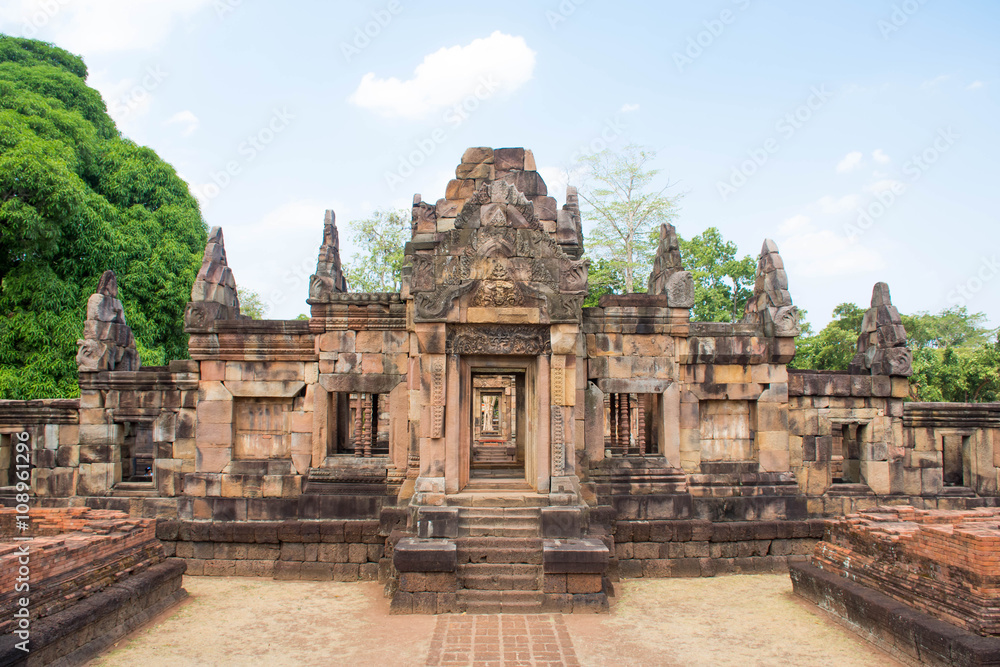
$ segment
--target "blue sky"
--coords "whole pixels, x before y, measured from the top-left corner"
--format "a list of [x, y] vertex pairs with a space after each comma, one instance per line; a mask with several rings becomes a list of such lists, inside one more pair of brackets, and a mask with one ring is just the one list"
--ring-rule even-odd
[[901, 312], [936, 311], [958, 304], [987, 314], [992, 326], [1000, 325], [1000, 260], [996, 158], [999, 154], [1000, 5], [993, 0], [847, 0], [811, 2], [748, 0], [643, 3], [600, 0], [502, 3], [369, 1], [267, 3], [247, 0], [8, 0], [0, 10], [0, 32], [46, 39], [81, 55], [124, 135], [154, 149], [188, 181], [201, 200], [207, 223], [224, 227], [229, 259], [239, 283], [261, 293], [278, 319], [306, 312], [307, 282], [321, 241], [323, 210], [333, 207], [350, 256], [348, 222], [381, 207], [408, 207], [414, 192], [431, 202], [441, 197], [466, 146], [530, 147], [553, 195], [564, 201], [566, 179], [578, 184], [580, 150], [638, 144], [658, 151], [656, 165], [683, 198], [676, 227], [686, 237], [715, 225], [745, 253], [756, 255], [765, 236], [777, 241], [788, 270], [792, 296], [816, 327], [826, 323], [834, 306], [847, 300], [866, 305], [874, 282], [887, 281]]

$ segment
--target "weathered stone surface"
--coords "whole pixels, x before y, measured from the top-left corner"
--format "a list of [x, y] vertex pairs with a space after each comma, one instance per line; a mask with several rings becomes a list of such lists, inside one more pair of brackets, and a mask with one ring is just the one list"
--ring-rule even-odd
[[339, 249], [339, 235], [335, 220], [335, 214], [333, 210], [326, 210], [324, 220], [323, 242], [320, 247], [315, 274], [310, 278], [309, 293], [309, 302], [321, 303], [330, 299], [331, 295], [348, 291], [346, 279], [343, 274]]
[[89, 298], [87, 308], [87, 319], [84, 325], [84, 338], [77, 341], [78, 351], [76, 359], [79, 372], [120, 371], [135, 371], [140, 369], [141, 362], [132, 331], [126, 323], [122, 304], [118, 299], [118, 289], [116, 277], [113, 271], [107, 270], [101, 276], [96, 293]]
[[800, 332], [799, 321], [799, 312], [792, 302], [788, 289], [788, 281], [776, 244], [771, 239], [766, 239], [759, 256], [753, 295], [747, 302], [743, 321], [761, 325], [765, 336], [788, 338], [797, 336]]
[[892, 305], [888, 284], [880, 282], [874, 286], [870, 309], [865, 314], [862, 324], [862, 330], [857, 342], [857, 352], [849, 367], [850, 372], [885, 376], [908, 377], [912, 374], [912, 354], [907, 345], [906, 332], [898, 312]]

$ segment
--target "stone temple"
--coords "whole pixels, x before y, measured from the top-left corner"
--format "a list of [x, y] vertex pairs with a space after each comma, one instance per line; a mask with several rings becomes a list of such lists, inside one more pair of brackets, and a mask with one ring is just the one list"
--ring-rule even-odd
[[711, 576], [724, 573], [781, 571], [812, 552], [828, 518], [890, 505], [967, 511], [996, 506], [1000, 457], [1000, 405], [908, 403], [911, 360], [904, 330], [885, 283], [875, 285], [854, 361], [846, 372], [789, 370], [800, 325], [776, 243], [763, 240], [752, 298], [738, 324], [691, 322], [694, 282], [682, 264], [674, 228], [664, 224], [647, 293], [603, 296], [597, 308], [583, 308], [588, 276], [577, 191], [570, 187], [561, 206], [548, 192], [529, 150], [471, 148], [435, 204], [415, 196], [400, 293], [353, 293], [342, 272], [335, 215], [325, 213], [316, 271], [308, 287], [309, 321], [253, 321], [242, 316], [221, 229], [212, 229], [184, 318], [191, 358], [161, 367], [142, 367], [110, 271], [90, 299], [79, 348], [80, 399], [0, 402], [0, 485], [11, 484], [11, 434], [23, 429], [32, 433], [34, 503], [40, 507], [83, 507], [153, 519], [167, 555], [185, 560], [189, 574], [384, 581], [397, 613], [605, 611], [619, 577]]

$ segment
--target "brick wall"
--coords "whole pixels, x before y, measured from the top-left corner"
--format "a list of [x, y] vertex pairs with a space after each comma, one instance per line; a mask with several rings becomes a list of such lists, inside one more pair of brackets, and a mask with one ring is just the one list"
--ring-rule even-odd
[[[29, 543], [8, 541], [15, 535], [12, 518], [16, 511], [9, 508], [0, 508], [0, 594], [0, 609], [14, 609], [17, 598], [25, 596], [24, 592], [15, 592], [22, 543], [29, 545], [30, 590], [30, 612], [33, 619], [43, 618], [67, 608], [77, 601], [162, 561], [165, 551], [155, 537], [154, 520], [130, 518], [124, 513], [83, 508], [61, 509], [32, 509], [29, 515], [32, 525], [38, 529], [24, 535], [35, 536]], [[1, 618], [0, 634], [6, 634], [13, 624], [11, 618]]]
[[988, 508], [966, 511], [920, 510], [909, 507], [882, 508], [829, 521], [825, 538], [816, 546], [812, 559], [814, 567], [845, 577], [897, 600], [912, 608], [982, 635], [1000, 636], [1000, 509]]

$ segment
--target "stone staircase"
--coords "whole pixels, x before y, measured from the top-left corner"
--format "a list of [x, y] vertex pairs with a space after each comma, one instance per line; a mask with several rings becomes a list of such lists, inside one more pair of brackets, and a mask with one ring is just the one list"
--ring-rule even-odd
[[611, 553], [601, 540], [586, 537], [586, 507], [548, 507], [548, 496], [494, 484], [489, 487], [447, 496], [445, 507], [419, 507], [412, 510], [417, 536], [401, 539], [394, 548], [393, 563], [400, 576], [391, 607], [393, 613], [530, 613], [608, 610], [605, 574]]
[[458, 520], [459, 537], [537, 538], [540, 534], [540, 507], [499, 507], [464, 507], [459, 509]]
[[457, 575], [459, 605], [466, 613], [541, 613], [544, 601], [543, 587], [543, 540], [538, 537], [491, 537], [461, 537], [456, 541], [458, 558]]

